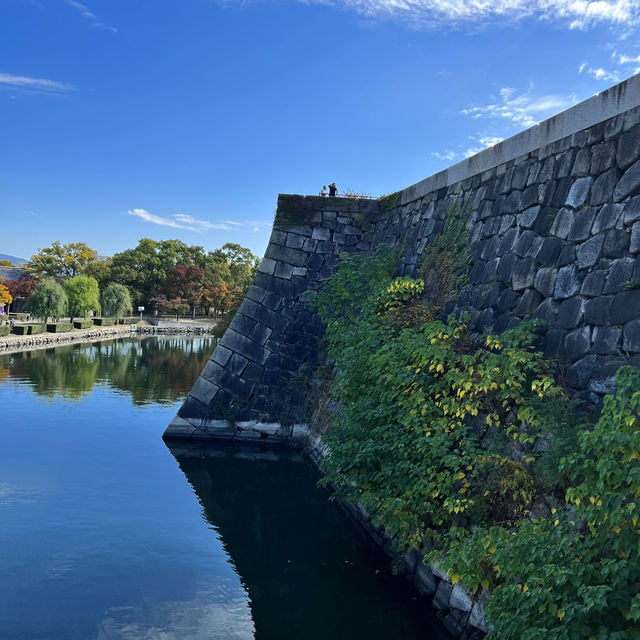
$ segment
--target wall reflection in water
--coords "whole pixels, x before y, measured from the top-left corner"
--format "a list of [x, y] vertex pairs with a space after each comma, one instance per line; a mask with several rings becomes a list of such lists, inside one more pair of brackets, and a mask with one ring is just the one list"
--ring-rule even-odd
[[204, 517], [219, 534], [248, 592], [257, 640], [380, 638], [399, 640], [404, 638], [441, 639], [449, 637], [440, 627], [425, 601], [421, 600], [403, 577], [391, 575], [388, 559], [351, 522], [338, 506], [329, 501], [329, 493], [316, 487], [317, 477], [313, 469], [297, 455], [270, 451], [264, 452], [215, 447], [190, 448], [171, 444], [170, 448], [201, 503]]

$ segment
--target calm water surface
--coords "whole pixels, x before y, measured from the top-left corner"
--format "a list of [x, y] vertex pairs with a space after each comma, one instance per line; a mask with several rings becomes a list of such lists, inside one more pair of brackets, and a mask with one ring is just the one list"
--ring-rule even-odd
[[447, 637], [403, 578], [390, 575], [388, 563], [315, 484], [315, 473], [296, 456], [205, 447], [167, 449], [160, 436], [214, 348], [210, 338], [163, 337], [105, 342], [0, 356], [0, 639], [18, 640], [324, 639], [443, 639]]

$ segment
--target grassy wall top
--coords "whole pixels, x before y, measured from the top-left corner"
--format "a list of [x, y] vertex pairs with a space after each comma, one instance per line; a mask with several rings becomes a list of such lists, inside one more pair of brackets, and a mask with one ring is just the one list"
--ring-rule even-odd
[[378, 201], [373, 199], [320, 196], [306, 196], [291, 194], [280, 194], [273, 226], [285, 229], [300, 226], [311, 225], [317, 222], [313, 215], [323, 211], [332, 211], [357, 214], [365, 214], [378, 213]]

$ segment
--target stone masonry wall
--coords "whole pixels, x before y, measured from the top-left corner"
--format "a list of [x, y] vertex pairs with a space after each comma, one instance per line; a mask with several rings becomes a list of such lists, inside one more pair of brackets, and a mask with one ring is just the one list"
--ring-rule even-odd
[[317, 346], [323, 328], [318, 316], [306, 303], [323, 281], [332, 274], [342, 252], [369, 251], [372, 235], [364, 231], [360, 222], [378, 210], [378, 201], [279, 195], [278, 211], [268, 247], [255, 279], [232, 322], [166, 434], [173, 436], [215, 437], [224, 440], [274, 435], [287, 438], [304, 432], [306, 394], [318, 361]]
[[624, 363], [640, 366], [640, 106], [615, 117], [453, 185], [415, 199], [403, 192], [400, 204], [375, 223], [373, 245], [406, 239], [407, 247], [400, 271], [414, 276], [423, 253], [431, 238], [442, 229], [447, 211], [456, 199], [474, 203], [469, 223], [471, 259], [469, 277], [454, 310], [471, 314], [471, 329], [501, 332], [522, 320], [539, 317], [547, 321], [543, 350], [566, 361], [566, 382], [575, 389], [588, 389], [599, 394], [612, 391], [615, 371]]
[[442, 230], [447, 212], [456, 200], [471, 202], [469, 281], [452, 311], [470, 313], [472, 330], [500, 332], [521, 320], [539, 316], [547, 321], [542, 348], [566, 362], [566, 382], [576, 389], [600, 395], [612, 389], [614, 371], [624, 362], [640, 366], [640, 77], [635, 77], [443, 172], [385, 198], [377, 200], [280, 195], [272, 236], [257, 276], [237, 314], [179, 412], [166, 431], [166, 437], [242, 438], [307, 437], [305, 400], [318, 359], [317, 348], [322, 329], [319, 318], [307, 303], [323, 280], [331, 276], [342, 252], [369, 252], [379, 244], [407, 243], [399, 273], [415, 275], [427, 245]]

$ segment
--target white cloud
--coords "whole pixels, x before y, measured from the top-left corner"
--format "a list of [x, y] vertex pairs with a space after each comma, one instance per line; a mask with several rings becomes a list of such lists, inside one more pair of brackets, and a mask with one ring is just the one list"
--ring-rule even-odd
[[640, 55], [634, 57], [621, 54], [619, 57], [618, 61], [620, 65], [627, 64], [640, 64]]
[[55, 93], [60, 93], [73, 90], [73, 86], [69, 84], [47, 79], [35, 78], [24, 76], [18, 76], [4, 73], [0, 73], [0, 86], [2, 84], [11, 86], [31, 89], [44, 92]]
[[460, 112], [475, 119], [484, 118], [503, 118], [509, 120], [515, 125], [523, 127], [530, 127], [535, 125], [541, 120], [567, 108], [578, 101], [576, 97], [555, 95], [539, 96], [532, 95], [532, 85], [526, 93], [519, 95], [511, 88], [504, 88], [500, 90], [500, 102], [481, 106], [475, 106], [464, 109]]
[[86, 6], [75, 0], [64, 0], [66, 4], [77, 10], [84, 17], [91, 21], [92, 26], [98, 28], [102, 28], [113, 32], [117, 32], [116, 28], [112, 26], [102, 22], [100, 22], [96, 15]]
[[586, 62], [579, 66], [579, 73], [585, 72], [593, 77], [597, 80], [601, 81], [614, 82], [620, 82], [620, 76], [614, 71], [607, 71], [600, 67], [596, 68], [589, 66]]
[[469, 148], [463, 152], [463, 157], [468, 158], [504, 140], [504, 138], [493, 136], [484, 136], [477, 138], [471, 137], [471, 140], [475, 140], [480, 145], [478, 146], [469, 147]]
[[226, 223], [215, 223], [204, 220], [200, 220], [186, 214], [175, 214], [168, 218], [155, 215], [141, 208], [135, 208], [128, 211], [128, 215], [136, 217], [146, 222], [163, 226], [199, 232], [210, 230], [231, 230], [231, 226]]
[[498, 21], [518, 21], [531, 17], [546, 21], [561, 21], [573, 29], [584, 29], [595, 24], [604, 23], [619, 26], [629, 26], [640, 22], [640, 0], [298, 0], [305, 2], [344, 7], [367, 17], [389, 17], [410, 20], [415, 26], [436, 27], [445, 24], [459, 24]]
[[456, 153], [450, 150], [446, 149], [442, 152], [434, 152], [430, 155], [440, 160], [454, 160], [456, 157]]

